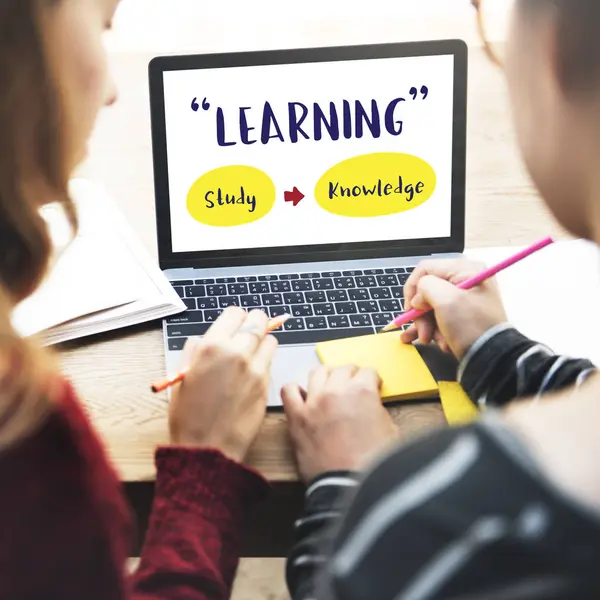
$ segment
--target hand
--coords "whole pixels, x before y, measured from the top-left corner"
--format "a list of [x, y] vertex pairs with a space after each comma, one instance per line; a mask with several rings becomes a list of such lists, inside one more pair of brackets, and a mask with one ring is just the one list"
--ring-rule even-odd
[[375, 371], [351, 366], [332, 369], [322, 366], [312, 372], [309, 378], [307, 393], [296, 384], [289, 384], [282, 389], [282, 397], [301, 475], [306, 482], [325, 472], [333, 470], [360, 470], [375, 455], [397, 438], [397, 429], [381, 402], [379, 377]]
[[173, 390], [169, 418], [172, 444], [197, 447], [206, 446], [221, 450], [228, 457], [240, 462], [244, 459], [262, 424], [266, 410], [271, 363], [277, 347], [277, 341], [273, 336], [267, 335], [268, 318], [262, 311], [253, 311], [247, 315], [243, 309], [232, 307], [225, 310], [202, 339], [191, 339], [185, 346], [185, 364], [190, 367], [182, 384]]
[[495, 279], [490, 279], [468, 291], [457, 288], [457, 284], [481, 272], [485, 265], [465, 259], [449, 260], [425, 260], [413, 272], [404, 287], [406, 306], [423, 310], [433, 308], [434, 312], [421, 317], [408, 329], [402, 333], [402, 341], [409, 344], [418, 339], [423, 345], [435, 340], [444, 351], [450, 351], [460, 360], [476, 340], [491, 327], [506, 321], [506, 315]]

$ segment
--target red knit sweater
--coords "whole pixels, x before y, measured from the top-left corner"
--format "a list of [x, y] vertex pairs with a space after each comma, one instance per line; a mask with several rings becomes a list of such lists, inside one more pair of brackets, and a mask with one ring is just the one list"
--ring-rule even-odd
[[247, 508], [267, 490], [267, 483], [257, 474], [229, 460], [221, 452], [205, 449], [161, 448], [156, 453], [157, 478], [154, 505], [138, 572], [130, 578], [125, 573], [131, 530], [129, 511], [121, 494], [119, 482], [70, 385], [65, 383], [64, 392], [55, 412], [35, 435], [0, 456], [0, 598], [15, 600], [151, 600], [177, 600], [224, 599], [229, 597], [238, 561], [241, 533]]

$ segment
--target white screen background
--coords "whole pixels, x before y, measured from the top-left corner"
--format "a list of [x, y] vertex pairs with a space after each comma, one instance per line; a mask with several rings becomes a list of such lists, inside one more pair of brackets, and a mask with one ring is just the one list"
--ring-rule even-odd
[[[164, 85], [172, 244], [173, 252], [185, 252], [296, 246], [320, 244], [451, 237], [451, 198], [454, 56], [434, 56], [242, 67], [164, 72]], [[419, 207], [395, 215], [369, 218], [351, 218], [334, 215], [320, 208], [314, 198], [315, 185], [325, 171], [345, 159], [375, 152], [399, 152], [416, 155], [429, 163], [436, 172], [437, 184], [433, 196]], [[249, 165], [264, 171], [274, 182], [277, 194], [275, 205], [268, 215], [253, 223], [225, 228], [208, 226], [195, 221], [186, 210], [186, 198], [191, 185], [204, 173], [226, 165]], [[317, 101], [325, 110], [331, 101], [335, 102], [340, 116], [342, 99], [359, 100], [368, 111], [371, 99], [377, 100], [382, 114], [389, 101], [398, 97], [406, 98], [395, 114], [405, 122], [401, 136], [390, 136], [382, 126], [381, 138], [373, 139], [367, 128], [362, 139], [329, 139], [325, 130], [321, 141], [300, 139], [295, 145], [288, 141], [287, 102], [300, 102], [310, 107]], [[270, 102], [286, 142], [274, 138], [265, 146], [259, 141], [264, 101]], [[245, 146], [239, 139], [239, 109], [243, 106], [253, 107], [246, 114], [257, 143]], [[239, 141], [235, 146], [221, 147], [217, 144], [215, 111], [219, 105], [225, 112], [226, 139]], [[295, 186], [306, 196], [296, 207], [284, 201], [284, 192]], [[413, 101], [408, 91], [413, 86], [420, 90], [423, 84], [429, 88], [428, 98]], [[192, 112], [191, 101], [195, 96], [200, 104], [205, 96], [212, 106], [209, 111]], [[310, 112], [302, 127], [310, 133], [312, 120]]]

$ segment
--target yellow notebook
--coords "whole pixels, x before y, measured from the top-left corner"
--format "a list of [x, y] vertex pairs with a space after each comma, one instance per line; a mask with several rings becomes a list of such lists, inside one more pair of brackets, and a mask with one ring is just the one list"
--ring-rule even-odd
[[324, 342], [317, 345], [317, 352], [323, 364], [334, 367], [352, 364], [362, 367], [370, 367], [377, 370], [383, 382], [382, 399], [388, 401], [416, 399], [438, 396], [438, 386], [427, 366], [414, 346], [402, 343], [398, 332], [382, 334]]
[[440, 398], [443, 410], [449, 425], [454, 426], [466, 425], [476, 419], [479, 413], [478, 409], [468, 396], [460, 384], [456, 382], [439, 382], [439, 390]]

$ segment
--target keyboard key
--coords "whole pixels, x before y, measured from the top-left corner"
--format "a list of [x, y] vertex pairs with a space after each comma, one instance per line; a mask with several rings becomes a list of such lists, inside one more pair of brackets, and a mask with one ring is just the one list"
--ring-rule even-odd
[[206, 290], [205, 286], [189, 286], [185, 288], [185, 296], [188, 297], [201, 297], [206, 295]]
[[240, 276], [236, 278], [236, 282], [243, 283], [256, 282], [258, 277], [254, 276]]
[[354, 277], [363, 275], [363, 271], [361, 270], [351, 270], [349, 271], [343, 271], [342, 274], [343, 276], [347, 276]]
[[314, 314], [320, 316], [323, 315], [333, 315], [335, 312], [334, 305], [329, 303], [325, 303], [323, 304], [317, 304], [313, 305]]
[[311, 292], [306, 292], [305, 296], [307, 302], [312, 303], [317, 303], [326, 302], [326, 297], [325, 292], [321, 291], [315, 291]]
[[171, 351], [178, 351], [183, 350], [184, 347], [187, 340], [188, 339], [183, 337], [181, 338], [177, 338], [169, 339], [168, 342], [168, 349]]
[[327, 318], [328, 326], [333, 329], [338, 328], [346, 328], [350, 327], [350, 322], [347, 316], [343, 315], [334, 315], [336, 316], [331, 316]]
[[371, 276], [364, 276], [360, 277], [356, 277], [356, 284], [358, 288], [372, 287], [376, 287], [377, 283], [375, 277]]
[[282, 274], [284, 275], [280, 275], [279, 278], [281, 280], [295, 280], [299, 279], [299, 275], [297, 274]]
[[197, 309], [214, 309], [218, 308], [218, 301], [216, 297], [203, 297], [197, 299]]
[[252, 307], [252, 308], [261, 306], [262, 303], [260, 295], [244, 295], [240, 297], [242, 307], [247, 308]]
[[322, 276], [318, 273], [304, 273], [300, 274], [300, 276], [301, 279], [314, 279], [319, 278]]
[[283, 305], [283, 298], [281, 294], [262, 294], [262, 304], [265, 306], [279, 306]]
[[398, 285], [398, 278], [393, 274], [389, 274], [385, 275], [381, 275], [376, 278], [379, 286], [383, 287], [388, 286], [394, 286]]
[[330, 302], [339, 302], [348, 301], [348, 293], [344, 290], [334, 290], [327, 292], [327, 300]]
[[321, 273], [321, 277], [328, 278], [340, 277], [341, 276], [341, 272], [336, 271], [332, 271], [330, 272], [325, 272]]
[[287, 304], [304, 304], [305, 302], [304, 294], [300, 292], [292, 292], [283, 294], [284, 302]]
[[291, 285], [289, 281], [271, 281], [270, 284], [270, 289], [272, 293], [291, 292]]
[[336, 313], [339, 315], [353, 314], [357, 313], [357, 305], [353, 302], [345, 302], [343, 303], [336, 303], [335, 305]]
[[380, 309], [385, 312], [389, 312], [398, 313], [402, 311], [402, 305], [400, 301], [396, 299], [391, 299], [389, 300], [383, 300], [379, 301]]
[[172, 281], [170, 282], [172, 286], [187, 286], [194, 285], [195, 282], [191, 280], [180, 280], [176, 281]]
[[295, 291], [309, 291], [313, 289], [312, 284], [310, 280], [299, 280], [297, 281], [293, 281], [292, 284], [292, 290]]
[[321, 278], [313, 281], [313, 285], [315, 290], [326, 290], [333, 289], [334, 287], [333, 279], [329, 278]]
[[187, 324], [179, 325], [167, 326], [167, 337], [180, 337], [199, 336], [204, 335], [210, 326], [206, 323], [195, 323], [193, 324]]
[[197, 285], [207, 285], [214, 284], [216, 280], [212, 279], [199, 279], [194, 281], [194, 283]]
[[216, 281], [217, 284], [226, 284], [233, 283], [237, 280], [236, 279], [235, 277], [225, 277], [223, 278], [217, 278]]
[[219, 307], [223, 309], [232, 306], [240, 306], [240, 298], [237, 296], [220, 296], [219, 299]]
[[375, 313], [379, 312], [379, 307], [377, 302], [373, 301], [366, 302], [358, 302], [357, 304], [358, 308], [358, 312], [362, 314], [371, 313]]
[[391, 322], [395, 317], [390, 313], [380, 313], [371, 315], [374, 325], [378, 327], [380, 326], [384, 326]]
[[410, 275], [408, 274], [401, 274], [397, 276], [400, 285], [404, 285], [408, 279]]
[[381, 269], [366, 269], [368, 270], [364, 270], [364, 274], [367, 275], [378, 275], [383, 274], [383, 270]]
[[273, 281], [278, 280], [278, 275], [263, 275], [265, 276], [260, 276], [258, 277], [258, 281]]
[[204, 316], [205, 322], [211, 323], [217, 320], [217, 319], [220, 315], [222, 312], [222, 310], [207, 310], [204, 312]]
[[336, 289], [344, 289], [355, 288], [356, 284], [354, 278], [350, 277], [342, 277], [340, 278], [334, 278], [334, 284]]
[[226, 293], [226, 286], [224, 285], [210, 285], [206, 287], [206, 295], [209, 296], [224, 296]]
[[368, 327], [372, 325], [371, 319], [368, 314], [354, 314], [350, 316], [350, 322], [352, 327]]
[[245, 283], [238, 283], [234, 284], [227, 285], [228, 295], [244, 295], [249, 293], [248, 289], [248, 285]]
[[405, 268], [400, 267], [396, 267], [394, 268], [386, 268], [385, 271], [386, 274], [397, 274], [404, 273], [406, 272]]
[[293, 344], [301, 344], [316, 343], [365, 335], [371, 335], [375, 333], [375, 329], [372, 327], [358, 328], [322, 329], [311, 329], [307, 327], [307, 329], [298, 331], [283, 331], [279, 330], [273, 334], [278, 340], [280, 345]]
[[184, 298], [183, 301], [186, 305], [189, 310], [193, 310], [196, 309], [196, 299], [194, 298]]
[[167, 324], [185, 323], [189, 323], [204, 322], [203, 311], [199, 310], [189, 310], [185, 312], [168, 318], [167, 319]]
[[291, 318], [286, 321], [284, 325], [284, 331], [293, 331], [304, 330], [305, 326], [304, 319], [300, 318]]
[[388, 288], [373, 288], [370, 290], [371, 298], [377, 300], [388, 299], [392, 297], [391, 292]]
[[296, 317], [305, 317], [313, 315], [313, 309], [311, 305], [305, 305], [295, 305], [291, 307], [292, 315]]
[[175, 287], [173, 288], [179, 296], [180, 298], [184, 298], [185, 296], [185, 292], [183, 287]]
[[393, 287], [392, 286], [391, 291], [393, 298], [397, 298], [402, 299], [404, 298], [403, 288], [401, 287]]
[[327, 329], [327, 322], [326, 317], [313, 317], [306, 319], [306, 323], [307, 329]]
[[258, 294], [269, 293], [270, 290], [268, 282], [259, 282], [257, 283], [250, 283], [249, 290], [250, 294]]
[[286, 314], [290, 314], [290, 307], [286, 306], [271, 306], [268, 311], [271, 318], [273, 318]]
[[352, 289], [348, 291], [349, 299], [354, 301], [361, 300], [370, 300], [369, 291], [366, 289]]
[[406, 272], [410, 274], [411, 273], [414, 271], [415, 267], [411, 266], [412, 267], [406, 267]]

